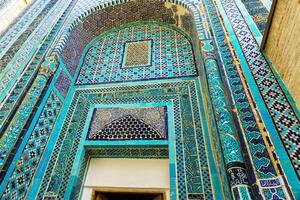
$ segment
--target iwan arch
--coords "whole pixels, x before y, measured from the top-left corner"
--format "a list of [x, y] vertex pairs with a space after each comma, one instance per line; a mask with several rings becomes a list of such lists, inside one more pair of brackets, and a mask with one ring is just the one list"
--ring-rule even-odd
[[[27, 58], [8, 61], [1, 72], [1, 132], [0, 193], [2, 199], [110, 199], [109, 195], [139, 195], [144, 194], [153, 199], [299, 199], [299, 138], [300, 124], [296, 108], [277, 79], [265, 55], [260, 51], [257, 36], [247, 24], [234, 1], [143, 1], [71, 1], [50, 2], [45, 6], [52, 6], [47, 16], [40, 23], [31, 40], [26, 40], [23, 45], [28, 42]], [[42, 31], [43, 24], [48, 24], [46, 31]], [[5, 56], [5, 47], [1, 56]]]

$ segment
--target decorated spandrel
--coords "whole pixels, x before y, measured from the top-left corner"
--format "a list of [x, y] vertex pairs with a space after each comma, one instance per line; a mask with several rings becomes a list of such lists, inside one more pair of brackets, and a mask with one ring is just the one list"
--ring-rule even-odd
[[107, 158], [169, 159], [170, 175], [170, 199], [250, 199], [254, 197], [268, 199], [291, 199], [300, 195], [297, 189], [299, 181], [299, 142], [297, 138], [300, 127], [299, 117], [291, 105], [256, 41], [265, 30], [269, 6], [265, 1], [254, 0], [248, 1], [217, 0], [185, 1], [119, 1], [103, 0], [99, 1], [67, 0], [60, 1], [38, 0], [0, 37], [0, 195], [2, 199], [81, 199], [86, 171], [90, 157]]

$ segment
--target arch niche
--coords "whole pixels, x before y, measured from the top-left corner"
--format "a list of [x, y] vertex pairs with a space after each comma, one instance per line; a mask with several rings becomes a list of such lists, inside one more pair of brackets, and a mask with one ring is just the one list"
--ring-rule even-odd
[[[219, 192], [220, 184], [217, 179], [212, 180], [212, 171], [217, 171], [212, 154], [206, 123], [205, 107], [201, 99], [200, 76], [204, 78], [198, 43], [198, 37], [194, 21], [194, 13], [184, 6], [168, 2], [156, 1], [130, 1], [125, 3], [117, 4], [101, 9], [95, 9], [73, 23], [67, 33], [59, 41], [53, 53], [57, 54], [73, 80], [66, 99], [70, 101], [69, 107], [61, 126], [57, 141], [47, 167], [47, 173], [42, 180], [43, 187], [39, 187], [38, 198], [54, 196], [58, 198], [72, 199], [81, 198], [85, 178], [90, 158], [132, 158], [155, 159], [168, 159], [169, 165], [170, 186], [168, 190], [170, 199], [213, 199], [215, 194]], [[224, 184], [221, 188], [227, 190], [228, 185]], [[57, 90], [68, 91], [62, 86]], [[125, 132], [124, 127], [130, 129]]]

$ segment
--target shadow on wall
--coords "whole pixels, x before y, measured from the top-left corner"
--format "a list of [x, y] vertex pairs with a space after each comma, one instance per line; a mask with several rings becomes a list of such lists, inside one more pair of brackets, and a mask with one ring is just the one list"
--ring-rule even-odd
[[[155, 1], [151, 1], [131, 1], [124, 4], [114, 5], [95, 12], [86, 17], [73, 28], [60, 55], [63, 61], [71, 75], [74, 76], [83, 51], [87, 45], [97, 36], [112, 28], [128, 23], [142, 21], [150, 21], [163, 22], [177, 26], [189, 34], [193, 40], [197, 39], [193, 13], [182, 6], [176, 5], [171, 3]], [[192, 43], [197, 44], [197, 41]]]

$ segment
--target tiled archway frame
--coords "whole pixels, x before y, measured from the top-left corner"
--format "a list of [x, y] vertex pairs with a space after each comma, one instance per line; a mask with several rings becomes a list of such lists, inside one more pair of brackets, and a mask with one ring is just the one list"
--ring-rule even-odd
[[[203, 13], [199, 14], [198, 9], [198, 5], [201, 10], [205, 4], [207, 6], [213, 5], [213, 2], [209, 1], [202, 2], [196, 1], [189, 2], [185, 1], [180, 1], [175, 3], [183, 4], [191, 9], [194, 13], [195, 20], [198, 33], [198, 36], [200, 40], [211, 39], [212, 36], [208, 27], [206, 23], [207, 23], [207, 18], [208, 16]], [[255, 157], [255, 155], [262, 156], [265, 158], [263, 159], [268, 159], [268, 154], [266, 146], [262, 139], [262, 137], [261, 133], [257, 130], [254, 131], [258, 134], [255, 137], [259, 138], [259, 144], [264, 147], [256, 154], [252, 154], [252, 151], [250, 154]], [[256, 146], [257, 148], [256, 141], [250, 134], [249, 137], [247, 140], [251, 149]], [[244, 122], [246, 123], [242, 124], [243, 129], [248, 130], [252, 135], [253, 130], [251, 126], [254, 126]], [[247, 121], [249, 112], [252, 113], [251, 108], [244, 113], [245, 114], [240, 117], [246, 121]], [[63, 40], [63, 43], [59, 45], [58, 49], [64, 48], [63, 47], [63, 46], [68, 37], [67, 35]], [[261, 167], [261, 163], [259, 161], [254, 163], [259, 167], [255, 169], [259, 172]], [[85, 16], [95, 11], [91, 9], [84, 14]], [[240, 102], [240, 97], [234, 97], [234, 98], [236, 102]], [[271, 173], [272, 172], [268, 173], [266, 170], [266, 173], [270, 175], [271, 177], [275, 177], [277, 176]], [[256, 123], [254, 119], [251, 119], [252, 123]], [[98, 7], [95, 9], [101, 9], [104, 7]], [[265, 117], [270, 118], [269, 114]], [[71, 30], [73, 26], [71, 26], [69, 30]], [[239, 86], [240, 87], [242, 87], [241, 82]], [[124, 3], [122, 2], [114, 2], [117, 3]], [[104, 6], [109, 6], [109, 4], [108, 4]], [[242, 108], [242, 110], [244, 110], [245, 111], [246, 110]], [[203, 25], [203, 23], [206, 24], [206, 25]], [[271, 167], [272, 163], [270, 163]], [[240, 79], [239, 76], [238, 79]], [[77, 23], [76, 21], [75, 24]], [[274, 170], [269, 170], [272, 171]], [[265, 178], [267, 177], [262, 177]]]
[[[153, 143], [149, 143], [145, 142], [142, 146], [141, 143], [137, 144], [133, 143], [125, 144], [116, 143], [118, 144], [111, 143], [108, 147], [107, 144], [85, 144], [83, 148], [81, 146], [79, 149], [80, 152], [76, 158], [78, 165], [77, 172], [76, 172], [78, 176], [72, 178], [71, 182], [73, 183], [74, 187], [68, 189], [67, 193], [70, 194], [70, 199], [78, 199], [82, 198], [82, 194], [84, 189], [84, 183], [91, 158], [120, 158], [143, 159], [169, 159], [168, 143], [161, 144], [157, 144], [153, 145]], [[47, 198], [57, 198], [56, 194], [50, 192], [44, 195], [44, 199]], [[174, 166], [170, 166], [170, 168], [174, 168]], [[175, 180], [176, 177], [172, 178]], [[176, 185], [172, 184], [174, 186]]]
[[[70, 36], [71, 31], [75, 26], [92, 13], [94, 13], [98, 11], [114, 5], [124, 4], [133, 0], [92, 0], [87, 4], [82, 2], [78, 2], [74, 8], [70, 13], [70, 16], [66, 20], [66, 22], [62, 28], [58, 40], [52, 45], [53, 53], [60, 53], [66, 44], [67, 41]], [[196, 20], [197, 31], [199, 36], [203, 39], [208, 34], [206, 29], [202, 27], [202, 22], [200, 19], [200, 15], [198, 12], [197, 5], [198, 3], [191, 1], [163, 0], [159, 2], [167, 2], [182, 6], [192, 12]]]
[[[199, 16], [199, 14], [197, 19], [196, 17], [196, 22], [198, 19], [198, 23], [199, 22], [202, 20], [204, 20], [205, 22], [205, 19], [204, 18], [200, 18]], [[264, 115], [263, 118], [270, 118], [270, 117], [267, 112], [265, 117]], [[200, 2], [196, 1], [198, 2], [195, 1], [195, 4], [198, 5], [200, 5], [198, 3]], [[188, 2], [182, 1], [187, 4], [187, 5], [191, 3], [189, 2]], [[199, 28], [202, 32], [201, 28], [203, 27], [196, 27]], [[196, 14], [197, 12], [196, 8], [195, 10], [194, 8], [195, 12]], [[208, 1], [208, 4], [212, 4], [212, 2], [209, 3]], [[263, 105], [258, 105], [261, 106], [265, 106]], [[276, 134], [275, 132], [277, 131], [273, 132]], [[200, 4], [201, 6], [201, 1]], [[199, 19], [200, 19], [201, 19], [200, 21]], [[259, 98], [261, 98], [260, 96]], [[273, 130], [275, 130], [274, 128]]]
[[62, 128], [59, 134], [56, 144], [45, 173], [40, 189], [37, 194], [40, 199], [46, 193], [56, 194], [58, 198], [69, 198], [70, 192], [66, 189], [74, 187], [73, 183], [70, 178], [73, 176], [72, 171], [77, 151], [82, 138], [82, 132], [85, 126], [89, 111], [91, 105], [135, 104], [156, 103], [167, 102], [172, 105], [171, 109], [174, 114], [173, 121], [174, 131], [168, 135], [173, 135], [173, 139], [175, 143], [174, 164], [177, 170], [171, 172], [176, 174], [176, 196], [180, 199], [186, 199], [190, 196], [208, 199], [213, 199], [214, 195], [212, 191], [218, 187], [216, 181], [212, 187], [211, 173], [215, 171], [210, 147], [206, 130], [202, 126], [203, 121], [202, 105], [197, 99], [199, 92], [197, 89], [197, 81], [193, 80], [189, 80], [181, 82], [157, 83], [146, 85], [137, 85], [118, 87], [110, 87], [99, 89], [86, 89], [76, 90], [68, 112]]
[[[81, 56], [87, 44], [88, 44], [97, 36], [113, 28], [118, 27], [123, 24], [146, 21], [151, 22], [162, 22], [177, 26], [183, 30], [192, 38], [194, 47], [195, 55], [199, 52], [193, 13], [191, 10], [175, 4], [154, 0], [149, 1], [129, 1], [125, 3], [116, 3], [108, 7], [101, 8], [97, 7], [87, 15], [80, 17], [80, 21], [78, 20], [68, 27], [66, 35], [62, 35], [62, 38], [59, 38], [59, 43], [54, 47], [53, 52], [59, 54], [66, 67], [71, 75], [74, 76]], [[179, 14], [179, 9], [184, 14]], [[150, 11], [154, 10], [155, 15]]]
[[89, 140], [87, 137], [92, 119], [93, 112], [99, 108], [150, 108], [163, 106], [167, 108], [170, 123], [167, 124], [169, 132], [174, 133], [174, 123], [173, 119], [174, 117], [173, 106], [171, 102], [164, 102], [160, 103], [153, 103], [131, 104], [90, 104], [89, 109], [81, 137], [82, 137], [76, 155], [71, 174], [77, 175], [70, 178], [65, 196], [70, 195], [71, 199], [80, 199], [83, 186], [84, 176], [86, 175], [87, 171], [88, 162], [90, 158], [127, 158], [150, 159], [169, 159], [170, 191], [172, 196], [176, 196], [176, 179], [175, 157], [174, 134], [169, 135], [168, 139], [160, 140], [117, 140], [111, 141]]
[[[199, 13], [198, 6], [201, 10], [202, 9], [206, 6], [213, 5], [213, 2], [209, 1], [201, 2], [203, 1], [174, 1], [174, 3], [179, 4], [181, 4], [193, 11], [194, 16], [199, 39], [202, 40], [207, 39], [211, 39], [211, 34], [208, 26], [207, 25], [207, 15], [203, 13]], [[63, 49], [66, 42], [69, 36], [70, 31], [78, 22], [91, 13], [95, 12], [95, 10], [101, 9], [106, 7], [109, 6], [126, 2], [120, 2], [112, 1], [110, 4], [108, 3], [104, 5], [95, 7], [90, 9], [86, 11], [81, 15], [70, 20], [67, 26], [61, 39], [60, 40], [61, 42], [56, 46], [56, 50], [54, 51], [60, 52], [62, 48]], [[265, 116], [265, 115], [262, 117], [269, 118], [271, 117], [269, 115]], [[266, 149], [263, 153], [267, 153]], [[234, 100], [238, 101], [238, 98]], [[247, 127], [242, 126], [246, 129]]]

